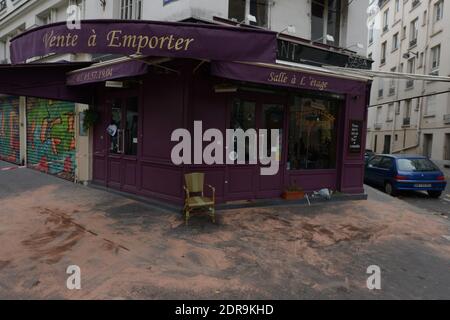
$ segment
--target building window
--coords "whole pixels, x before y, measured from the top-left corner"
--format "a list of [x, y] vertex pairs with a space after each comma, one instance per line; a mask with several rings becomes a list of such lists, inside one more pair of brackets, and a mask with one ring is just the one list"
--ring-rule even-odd
[[411, 116], [411, 100], [409, 99], [405, 101], [404, 118], [410, 118]]
[[386, 41], [382, 43], [381, 48], [381, 55], [380, 64], [384, 64], [386, 61], [386, 53], [387, 43]]
[[431, 96], [426, 97], [426, 103], [424, 107], [424, 115], [427, 116], [434, 116], [436, 112], [437, 95], [433, 95]]
[[295, 97], [293, 105], [290, 109], [288, 168], [292, 170], [336, 169], [337, 146], [338, 102], [329, 100]]
[[[412, 58], [408, 60], [407, 69], [407, 73], [410, 74], [414, 74], [415, 72], [415, 58]], [[407, 80], [406, 84], [406, 88], [412, 88], [414, 85], [414, 80]]]
[[[252, 25], [263, 27], [268, 27], [268, 0], [229, 0], [229, 19], [233, 20], [239, 23], [244, 23]], [[250, 14], [256, 18], [256, 23], [254, 22], [248, 21], [248, 17]]]
[[387, 118], [386, 118], [388, 122], [393, 121], [394, 115], [394, 104], [390, 104], [389, 103], [388, 108]]
[[400, 114], [400, 109], [401, 105], [400, 102], [397, 102], [395, 106], [395, 114], [398, 115]]
[[400, 10], [400, 0], [395, 0], [395, 11], [397, 14]]
[[435, 2], [434, 9], [434, 22], [438, 22], [438, 21], [442, 20], [443, 16], [443, 10], [444, 2], [445, 1], [441, 0], [436, 3]]
[[439, 75], [440, 57], [441, 46], [439, 44], [431, 49], [431, 70], [430, 74], [435, 75]]
[[419, 19], [417, 18], [411, 22], [410, 39], [410, 41], [409, 46], [412, 47], [416, 45], [417, 45], [417, 41], [419, 29]]
[[142, 17], [142, 0], [121, 0], [120, 3], [120, 18], [126, 20], [140, 20]]
[[383, 78], [379, 78], [378, 83], [378, 96], [379, 98], [383, 97], [384, 93], [384, 80]]
[[392, 42], [392, 51], [394, 51], [398, 49], [399, 47], [399, 34], [397, 33], [395, 34], [394, 34]]
[[372, 44], [374, 39], [374, 28], [375, 24], [373, 23], [371, 23], [369, 29], [369, 44]]
[[389, 23], [389, 12], [388, 8], [385, 12], [384, 10], [383, 17], [383, 32], [387, 31], [389, 27], [388, 25]]
[[381, 124], [381, 118], [382, 110], [382, 106], [378, 106], [380, 107], [377, 107], [376, 114], [376, 123], [377, 125]]
[[[234, 99], [232, 107], [230, 128], [236, 130], [241, 129], [245, 131], [256, 128], [256, 124], [255, 115], [256, 106], [255, 102], [251, 101], [246, 101], [239, 99]], [[239, 148], [237, 138], [234, 142], [234, 147], [233, 151], [236, 153], [238, 161], [243, 159], [244, 155], [246, 163], [250, 163], [250, 155], [254, 155], [257, 146], [257, 142], [255, 136], [254, 139], [250, 137], [245, 139], [245, 155], [239, 154]], [[252, 153], [249, 151], [252, 150]]]
[[0, 12], [1, 12], [7, 8], [7, 4], [6, 0], [0, 0]]
[[[314, 41], [318, 41], [329, 44], [334, 45], [339, 45], [340, 37], [340, 29], [341, 7], [341, 0], [313, 0], [311, 4], [311, 39]], [[332, 36], [335, 41], [330, 41], [327, 36]]]
[[[389, 95], [391, 96], [395, 94], [396, 84], [396, 80], [395, 78], [391, 78], [389, 81]], [[392, 67], [390, 71], [394, 73], [396, 72], [396, 67], [393, 68]]]

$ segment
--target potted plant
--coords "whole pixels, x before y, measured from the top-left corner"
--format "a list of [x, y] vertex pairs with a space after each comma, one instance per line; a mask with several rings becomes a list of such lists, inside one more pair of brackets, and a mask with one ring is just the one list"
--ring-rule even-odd
[[301, 188], [297, 186], [293, 185], [288, 187], [287, 187], [282, 196], [283, 199], [288, 200], [298, 200], [303, 199], [305, 194], [302, 188]]
[[97, 111], [91, 109], [87, 109], [83, 111], [84, 120], [83, 118], [83, 127], [85, 131], [89, 130], [90, 128], [94, 126], [94, 125], [97, 121], [99, 117], [99, 115]]

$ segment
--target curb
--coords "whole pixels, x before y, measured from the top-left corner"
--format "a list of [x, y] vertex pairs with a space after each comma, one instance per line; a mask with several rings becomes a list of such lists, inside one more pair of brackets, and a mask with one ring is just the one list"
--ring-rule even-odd
[[[274, 207], [299, 206], [308, 206], [308, 202], [306, 198], [300, 200], [288, 201], [281, 199], [269, 199], [248, 201], [234, 204], [232, 203], [225, 203], [216, 205], [216, 211], [221, 211], [251, 208]], [[182, 206], [175, 205], [144, 197], [104, 187], [104, 186], [93, 183], [90, 183], [86, 186], [99, 190], [111, 193], [143, 203], [155, 209], [163, 209], [163, 210], [175, 213], [179, 213], [183, 210]], [[318, 198], [310, 198], [311, 205], [316, 205], [348, 201], [354, 201], [367, 200], [369, 196], [365, 193], [361, 194], [342, 194], [334, 196], [329, 200]]]

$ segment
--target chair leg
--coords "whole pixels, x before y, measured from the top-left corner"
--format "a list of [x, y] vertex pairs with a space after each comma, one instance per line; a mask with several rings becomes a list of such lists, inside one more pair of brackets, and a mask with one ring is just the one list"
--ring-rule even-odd
[[213, 208], [215, 207], [211, 208], [212, 214], [211, 212], [212, 221], [215, 225], [216, 221], [215, 216], [215, 208]]
[[190, 216], [190, 212], [187, 208], [185, 211], [185, 223], [187, 227], [188, 225], [188, 224]]

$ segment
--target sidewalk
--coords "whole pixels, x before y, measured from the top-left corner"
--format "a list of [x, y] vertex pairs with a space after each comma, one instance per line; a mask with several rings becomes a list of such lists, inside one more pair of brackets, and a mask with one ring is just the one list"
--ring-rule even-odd
[[[432, 215], [427, 215], [412, 206], [368, 188], [369, 199], [365, 201], [336, 202], [330, 205], [292, 206], [228, 210], [219, 212], [217, 224], [212, 224], [208, 217], [199, 215], [192, 218], [189, 228], [185, 226], [181, 214], [162, 210], [119, 195], [78, 185], [27, 169], [0, 172], [0, 242], [9, 244], [0, 248], [0, 298], [41, 299], [330, 299], [437, 299], [450, 297], [450, 275], [448, 268], [450, 261], [450, 242], [442, 236], [450, 234], [449, 221]], [[366, 288], [367, 268], [372, 264], [382, 268], [382, 291], [371, 291]], [[79, 265], [82, 273], [82, 291], [69, 291], [66, 287], [68, 265]]]

